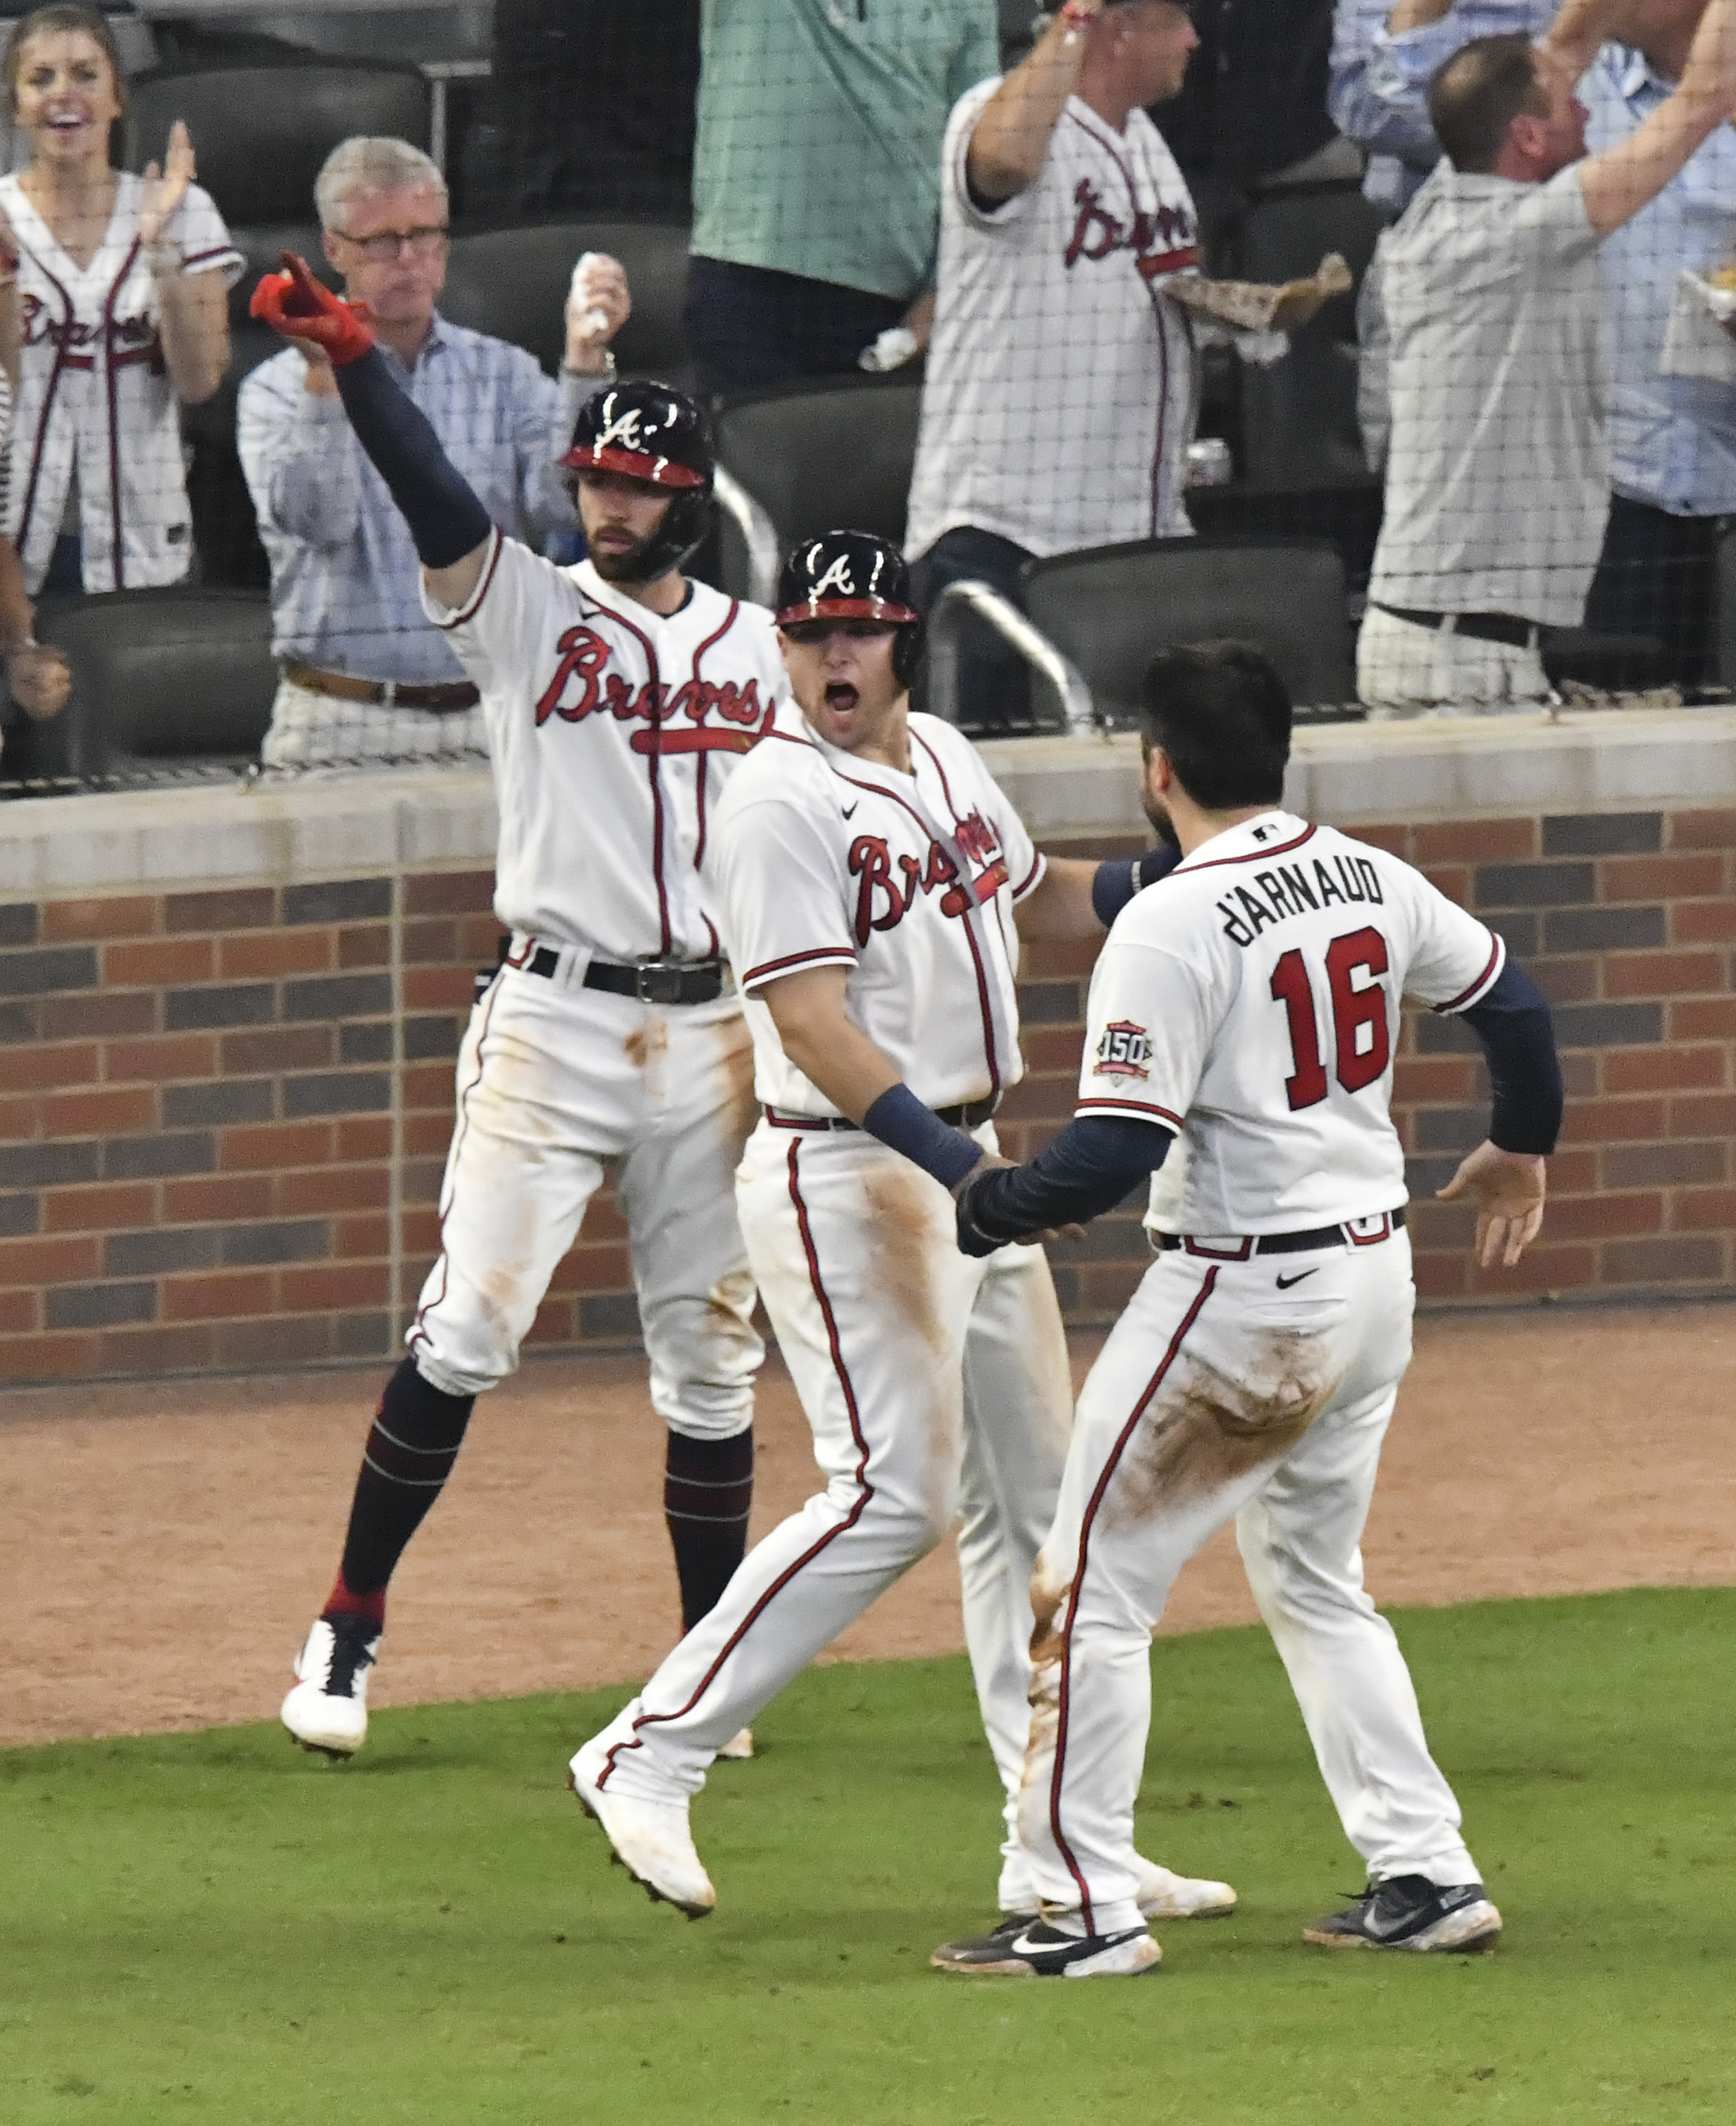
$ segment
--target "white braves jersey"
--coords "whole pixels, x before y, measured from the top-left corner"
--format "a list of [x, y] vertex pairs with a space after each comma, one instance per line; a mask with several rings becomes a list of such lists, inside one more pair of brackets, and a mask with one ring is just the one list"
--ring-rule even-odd
[[[83, 270], [75, 267], [26, 197], [17, 174], [0, 178], [0, 201], [18, 240], [21, 350], [14, 473], [2, 525], [21, 553], [27, 588], [35, 591], [47, 570], [77, 465], [84, 585], [91, 593], [173, 584], [186, 574], [193, 551], [177, 404], [166, 371], [158, 333], [161, 301], [140, 254], [138, 229], [142, 178], [120, 172], [113, 213], [100, 248]], [[245, 266], [209, 195], [191, 185], [167, 227], [168, 238], [181, 247], [186, 273], [219, 272], [231, 286]]]
[[941, 1108], [999, 1093], [1021, 1076], [1015, 980], [1018, 947], [1012, 908], [1040, 882], [1046, 863], [967, 739], [927, 714], [910, 716], [913, 773], [863, 762], [823, 743], [791, 706], [734, 778], [718, 811], [708, 880], [742, 990], [755, 1046], [757, 1094], [768, 1108], [809, 1117], [839, 1113], [783, 1055], [769, 1009], [753, 992], [781, 976], [827, 963], [846, 967], [848, 1016], [894, 1063], [918, 1098]]
[[681, 611], [662, 618], [604, 582], [589, 561], [561, 569], [495, 530], [477, 590], [460, 609], [445, 609], [423, 585], [423, 603], [481, 693], [499, 815], [494, 909], [503, 925], [615, 961], [717, 957], [719, 935], [701, 907], [700, 881], [714, 807], [727, 775], [769, 725], [787, 685], [770, 613], [695, 582]]
[[1181, 1139], [1153, 1179], [1147, 1224], [1159, 1231], [1224, 1236], [1301, 1230], [1393, 1211], [1406, 1200], [1403, 1150], [1389, 1114], [1400, 996], [1408, 993], [1444, 1012], [1462, 1011], [1487, 994], [1505, 963], [1502, 942], [1397, 857], [1275, 809], [1218, 835], [1121, 910], [1097, 964], [1091, 985], [1078, 1114], [1125, 1116], [1159, 1122]]
[[1119, 134], [1077, 96], [1064, 106], [1040, 177], [1021, 194], [986, 210], [971, 201], [965, 170], [971, 132], [998, 82], [991, 78], [968, 92], [953, 110], [943, 149], [936, 315], [927, 362], [907, 537], [908, 554], [919, 557], [946, 530], [966, 524], [998, 534], [1040, 556], [1153, 536], [1186, 536], [1192, 530], [1182, 501], [1187, 447], [1196, 418], [1196, 354], [1188, 315], [1158, 294], [1166, 278], [1196, 267], [1201, 257], [1192, 197], [1161, 135], [1139, 109]]

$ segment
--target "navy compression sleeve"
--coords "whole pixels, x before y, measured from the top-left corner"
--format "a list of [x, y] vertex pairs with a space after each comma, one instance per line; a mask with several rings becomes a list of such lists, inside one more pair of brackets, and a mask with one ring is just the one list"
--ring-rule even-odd
[[960, 1196], [957, 1224], [960, 1246], [967, 1254], [986, 1255], [999, 1246], [1050, 1228], [1087, 1221], [1111, 1210], [1162, 1165], [1174, 1138], [1159, 1124], [1119, 1117], [1076, 1117], [1035, 1160], [1021, 1166], [993, 1169], [977, 1177]]
[[945, 1123], [901, 1082], [879, 1095], [865, 1113], [862, 1127], [918, 1165], [950, 1190], [983, 1158], [982, 1148], [964, 1132]]
[[447, 457], [428, 420], [398, 382], [378, 345], [366, 354], [334, 370], [339, 394], [358, 440], [384, 481], [410, 531], [420, 560], [429, 569], [450, 567], [482, 545], [489, 536], [491, 521], [479, 498]]
[[1092, 896], [1094, 912], [1106, 929], [1111, 927], [1118, 913], [1140, 891], [1168, 875], [1182, 861], [1180, 846], [1166, 842], [1132, 860], [1111, 859], [1100, 863], [1093, 876]]
[[1489, 1137], [1499, 1150], [1514, 1153], [1545, 1155], [1554, 1150], [1561, 1124], [1564, 1103], [1563, 1082], [1548, 1004], [1528, 975], [1510, 958], [1495, 984], [1479, 1003], [1459, 1014], [1476, 1036], [1484, 1051], [1493, 1094]]

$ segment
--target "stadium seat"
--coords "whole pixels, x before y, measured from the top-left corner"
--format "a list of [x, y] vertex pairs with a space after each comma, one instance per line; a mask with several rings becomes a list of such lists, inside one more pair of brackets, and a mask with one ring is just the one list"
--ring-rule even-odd
[[413, 64], [388, 61], [311, 59], [304, 63], [147, 70], [130, 80], [125, 126], [125, 162], [133, 170], [163, 155], [171, 125], [177, 118], [186, 120], [196, 148], [199, 181], [231, 226], [304, 221], [311, 217], [314, 181], [328, 154], [343, 139], [357, 134], [394, 135], [426, 149], [430, 140], [430, 92], [427, 81]]
[[178, 588], [127, 592], [80, 599], [43, 599], [35, 614], [38, 638], [61, 647], [73, 672], [73, 692], [63, 716], [44, 730], [55, 733], [69, 772], [87, 776], [125, 772], [141, 763], [197, 758], [242, 760], [255, 755], [269, 723], [278, 673], [271, 655], [270, 600], [258, 590]]
[[[896, 376], [885, 381], [847, 380], [819, 388], [807, 385], [728, 403], [717, 414], [718, 463], [763, 514], [763, 532], [778, 556], [802, 537], [842, 525], [867, 530], [902, 544], [921, 402], [920, 378]], [[722, 584], [734, 595], [765, 597], [769, 587], [754, 580], [753, 562], [742, 527], [725, 509], [722, 531]]]
[[1203, 538], [1136, 542], [1032, 561], [1021, 573], [1023, 607], [1034, 625], [1083, 675], [1099, 715], [1119, 725], [1137, 720], [1139, 681], [1153, 653], [1167, 645], [1232, 636], [1256, 643], [1277, 666], [1298, 707], [1348, 704], [1355, 700], [1352, 650], [1341, 556], [1324, 541], [1276, 541], [1262, 545]]
[[686, 225], [648, 222], [564, 220], [457, 234], [451, 243], [446, 286], [439, 307], [454, 323], [491, 333], [531, 352], [550, 374], [559, 367], [564, 348], [564, 309], [573, 265], [587, 249], [616, 256], [626, 268], [633, 312], [614, 345], [621, 372], [683, 385], [691, 373], [682, 315], [686, 295], [689, 233]]

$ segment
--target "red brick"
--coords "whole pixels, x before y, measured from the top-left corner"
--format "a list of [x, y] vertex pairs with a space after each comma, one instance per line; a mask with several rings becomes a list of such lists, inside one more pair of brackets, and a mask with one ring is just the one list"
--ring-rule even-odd
[[1736, 1039], [1736, 996], [1673, 1003], [1668, 1008], [1668, 1037], [1673, 1041]]
[[572, 1300], [563, 1297], [545, 1297], [539, 1308], [535, 1321], [525, 1340], [526, 1344], [550, 1344], [570, 1343], [577, 1339], [577, 1307]]
[[628, 1227], [611, 1184], [600, 1190], [587, 1207], [583, 1232], [587, 1241], [626, 1238]]
[[163, 1183], [164, 1222], [171, 1224], [225, 1221], [259, 1218], [272, 1215], [277, 1208], [277, 1178], [268, 1173], [191, 1177]]
[[45, 943], [149, 936], [161, 928], [161, 903], [149, 896], [119, 896], [109, 898], [49, 902], [41, 909], [41, 936]]
[[1469, 1273], [1468, 1255], [1456, 1252], [1448, 1254], [1419, 1253], [1413, 1259], [1413, 1278], [1419, 1297], [1424, 1300], [1446, 1300], [1463, 1297], [1468, 1287]]
[[0, 1141], [10, 1142], [32, 1140], [40, 1134], [42, 1102], [40, 1097], [26, 1095], [12, 1098], [0, 1098]]
[[468, 964], [479, 966], [497, 963], [498, 943], [506, 933], [492, 910], [460, 919], [458, 924], [458, 956]]
[[144, 1080], [149, 1082], [199, 1080], [215, 1075], [218, 1044], [213, 1034], [186, 1033], [106, 1042], [102, 1049], [102, 1075], [109, 1084]]
[[1692, 1089], [1719, 1089], [1727, 1083], [1728, 1051], [1720, 1046], [1660, 1045], [1652, 1048], [1611, 1051], [1604, 1056], [1604, 1090], [1612, 1094]]
[[403, 907], [408, 916], [470, 912], [488, 908], [492, 903], [495, 878], [492, 871], [414, 874], [403, 879]]
[[458, 959], [458, 925], [455, 919], [406, 921], [403, 935], [403, 958], [406, 966], [451, 965]]
[[333, 963], [333, 934], [328, 928], [312, 928], [262, 931], [222, 938], [218, 943], [218, 973], [224, 979], [254, 978], [330, 970]]
[[200, 932], [217, 933], [271, 925], [276, 919], [276, 895], [271, 887], [256, 887], [186, 893], [170, 895], [165, 903], [164, 927], [172, 933]]
[[1736, 942], [1736, 897], [1726, 896], [1711, 900], [1677, 901], [1667, 910], [1671, 941], [1677, 945]]
[[1722, 1240], [1708, 1235], [1612, 1242], [1602, 1250], [1605, 1280], [1612, 1283], [1699, 1283], [1724, 1278], [1725, 1250]]
[[389, 1219], [383, 1213], [339, 1218], [335, 1223], [331, 1254], [336, 1258], [346, 1260], [367, 1259], [382, 1256], [390, 1252]]
[[224, 1272], [200, 1273], [164, 1277], [160, 1283], [160, 1313], [165, 1321], [193, 1321], [269, 1314], [273, 1306], [272, 1273], [268, 1269], [248, 1269]]
[[1564, 1089], [1569, 1099], [1583, 1099], [1595, 1097], [1599, 1090], [1598, 1073], [1600, 1051], [1566, 1051], [1560, 1058]]
[[270, 1368], [310, 1363], [331, 1356], [332, 1340], [330, 1319], [319, 1315], [226, 1322], [217, 1329], [215, 1341], [217, 1363], [229, 1367]]
[[402, 1071], [402, 1104], [406, 1112], [442, 1108], [451, 1113], [455, 1099], [453, 1067], [449, 1059], [433, 1062], [407, 1065]]
[[1552, 1196], [1545, 1208], [1544, 1232], [1550, 1240], [1597, 1240], [1609, 1237], [1649, 1234], [1663, 1231], [1664, 1223], [1664, 1198], [1659, 1192], [1639, 1193], [1616, 1193], [1563, 1199]]
[[44, 1133], [51, 1137], [139, 1134], [157, 1127], [158, 1099], [154, 1089], [146, 1085], [75, 1091], [45, 1097], [42, 1103]]
[[1471, 1293], [1478, 1297], [1517, 1297], [1532, 1292], [1578, 1288], [1596, 1282], [1597, 1250], [1587, 1245], [1534, 1245], [1512, 1270], [1499, 1266], [1486, 1271], [1473, 1263], [1468, 1279]]
[[1531, 970], [1545, 995], [1554, 1004], [1566, 1004], [1595, 1000], [1599, 994], [1598, 980], [1600, 961], [1596, 957], [1539, 959], [1531, 963]]
[[1717, 1186], [1679, 1189], [1671, 1193], [1669, 1224], [1672, 1229], [1682, 1231], [1729, 1231], [1736, 1228], [1736, 1187]]
[[1102, 941], [1098, 938], [1068, 943], [1035, 941], [1026, 948], [1025, 979], [1040, 980], [1089, 975], [1094, 966]]
[[64, 1187], [45, 1191], [42, 1197], [44, 1230], [52, 1232], [101, 1232], [152, 1226], [156, 1222], [154, 1184], [151, 1181], [81, 1187]]
[[390, 963], [390, 931], [385, 924], [344, 927], [337, 934], [337, 965], [345, 970], [383, 967]]
[[1718, 893], [1723, 887], [1723, 858], [1715, 855], [1637, 855], [1599, 858], [1597, 862], [1597, 897], [1606, 902], [1647, 902]]
[[40, 1008], [40, 1034], [45, 1040], [148, 1034], [158, 1030], [158, 997], [153, 990], [98, 991], [44, 998]]
[[1604, 961], [1605, 994], [1612, 999], [1715, 993], [1727, 989], [1724, 955], [1714, 952], [1653, 952], [1611, 954]]
[[1077, 1027], [1027, 1028], [1022, 1038], [1027, 1067], [1033, 1074], [1054, 1073], [1071, 1073], [1076, 1083], [1083, 1049], [1083, 1031]]
[[224, 1035], [220, 1048], [221, 1068], [225, 1075], [250, 1076], [298, 1069], [325, 1066], [336, 1061], [333, 1029], [326, 1024], [311, 1024]]
[[208, 938], [175, 937], [106, 946], [102, 954], [103, 980], [111, 987], [148, 987], [206, 981], [212, 978], [215, 963], [214, 941]]
[[1592, 1192], [1599, 1186], [1597, 1155], [1593, 1150], [1567, 1149], [1556, 1152], [1549, 1160], [1548, 1186], [1550, 1197], [1584, 1194]]
[[1668, 1134], [1672, 1138], [1736, 1136], [1736, 1095], [1718, 1093], [1678, 1094], [1669, 1100]]
[[1469, 906], [1471, 897], [1471, 872], [1465, 867], [1433, 866], [1425, 868], [1424, 875], [1437, 891], [1460, 906]]
[[347, 1264], [286, 1267], [281, 1273], [278, 1305], [292, 1314], [363, 1306], [381, 1306], [389, 1303], [389, 1269], [386, 1264]]
[[0, 1293], [0, 1335], [9, 1336], [34, 1333], [40, 1326], [39, 1297], [36, 1292], [26, 1289]]
[[1679, 811], [1668, 816], [1668, 839], [1672, 849], [1736, 849], [1736, 810]]
[[1563, 1132], [1564, 1142], [1640, 1141], [1661, 1136], [1664, 1133], [1665, 1107], [1662, 1098], [1604, 1099], [1572, 1103], [1567, 1110]]
[[392, 1146], [392, 1125], [389, 1117], [351, 1117], [342, 1119], [337, 1124], [337, 1159], [341, 1162], [353, 1163], [385, 1160], [390, 1156]]
[[611, 1292], [632, 1288], [632, 1277], [630, 1252], [624, 1245], [596, 1247], [581, 1245], [572, 1251], [557, 1269], [548, 1289], [558, 1293]]
[[474, 972], [468, 966], [407, 968], [402, 981], [403, 1008], [406, 1011], [438, 1010], [454, 1011], [469, 1007], [474, 1000]]
[[389, 1200], [390, 1178], [385, 1167], [379, 1165], [337, 1165], [283, 1174], [277, 1181], [277, 1200], [282, 1216], [298, 1216], [336, 1211], [351, 1211], [383, 1208]]
[[1406, 857], [1413, 831], [1403, 824], [1380, 823], [1370, 825], [1358, 825], [1352, 831], [1354, 838], [1399, 857]]
[[204, 1327], [158, 1325], [110, 1330], [101, 1333], [102, 1370], [106, 1372], [179, 1372], [205, 1370], [213, 1363], [215, 1344], [210, 1331]]
[[[1433, 862], [1448, 861], [1470, 863], [1531, 860], [1538, 855], [1538, 821], [1533, 818], [1518, 818], [1419, 824], [1414, 828], [1414, 862], [1422, 868]], [[1366, 829], [1355, 829], [1357, 839], [1367, 839]]]
[[401, 1230], [403, 1250], [408, 1255], [432, 1259], [438, 1252], [440, 1246], [440, 1221], [436, 1212], [432, 1209], [408, 1210], [403, 1215]]
[[444, 1155], [451, 1138], [452, 1125], [451, 1116], [432, 1112], [405, 1116], [403, 1122], [404, 1150], [407, 1157]]
[[92, 1043], [7, 1046], [0, 1074], [9, 1093], [92, 1084], [96, 1083], [100, 1050]]
[[101, 1344], [97, 1333], [82, 1331], [9, 1339], [4, 1349], [4, 1365], [9, 1383], [15, 1385], [21, 1381], [85, 1377], [98, 1371]]
[[70, 1235], [53, 1238], [36, 1235], [0, 1241], [0, 1287], [41, 1287], [88, 1281], [100, 1274], [101, 1245], [96, 1235]]
[[1394, 1104], [1403, 1107], [1431, 1103], [1461, 1105], [1478, 1096], [1481, 1072], [1476, 1058], [1466, 1056], [1401, 1058], [1394, 1066]]
[[329, 1122], [315, 1119], [290, 1123], [234, 1126], [219, 1132], [219, 1165], [225, 1171], [271, 1170], [328, 1163], [333, 1156], [333, 1128]]

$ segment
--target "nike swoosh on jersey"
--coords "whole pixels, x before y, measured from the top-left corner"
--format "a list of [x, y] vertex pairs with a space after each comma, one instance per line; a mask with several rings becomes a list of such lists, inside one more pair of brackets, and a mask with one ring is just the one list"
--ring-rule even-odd
[[1276, 1279], [1277, 1287], [1281, 1290], [1288, 1289], [1307, 1278], [1317, 1273], [1319, 1265], [1289, 1278], [1280, 1275]]
[[851, 817], [860, 804], [860, 800], [854, 802], [848, 806], [842, 808], [842, 817], [847, 820]]

